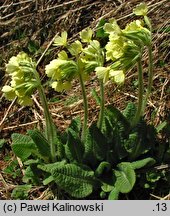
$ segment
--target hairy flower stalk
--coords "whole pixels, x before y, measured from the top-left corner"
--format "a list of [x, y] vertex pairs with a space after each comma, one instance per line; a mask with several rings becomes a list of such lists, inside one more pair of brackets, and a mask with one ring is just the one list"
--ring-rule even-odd
[[[71, 88], [71, 83], [73, 79], [79, 79], [82, 92], [83, 101], [84, 109], [84, 119], [81, 137], [82, 142], [85, 142], [87, 132], [88, 114], [88, 106], [87, 97], [85, 89], [85, 85], [84, 83], [89, 74], [93, 69], [96, 65], [96, 62], [91, 60], [95, 59], [93, 57], [97, 51], [92, 46], [98, 45], [98, 42], [93, 42], [91, 43], [92, 31], [89, 27], [88, 29], [84, 30], [80, 34], [81, 42], [78, 40], [70, 44], [67, 43], [67, 33], [65, 32], [61, 33], [61, 36], [56, 37], [54, 42], [54, 46], [62, 46], [63, 50], [58, 54], [58, 58], [51, 61], [49, 65], [46, 66], [46, 72], [47, 76], [51, 78], [52, 83], [51, 85], [55, 90], [60, 92], [64, 90], [67, 90]], [[82, 43], [88, 43], [90, 46], [84, 49]], [[71, 54], [71, 59], [67, 54], [67, 53]]]
[[152, 49], [152, 45], [150, 45], [149, 47], [148, 45], [148, 49], [149, 63], [149, 69], [148, 82], [146, 94], [145, 99], [143, 105], [143, 110], [144, 112], [149, 96], [150, 96], [153, 83], [153, 58]]
[[44, 110], [44, 113], [46, 125], [45, 132], [46, 130], [46, 137], [50, 146], [51, 156], [52, 161], [54, 162], [56, 160], [55, 151], [56, 151], [55, 146], [55, 137], [56, 133], [55, 128], [51, 115], [49, 111], [47, 100], [45, 95], [43, 87], [42, 87], [38, 72], [35, 70], [34, 69], [34, 74], [36, 79], [39, 84], [37, 88], [39, 93], [41, 102]]
[[87, 132], [88, 116], [88, 104], [87, 97], [85, 89], [85, 85], [82, 77], [81, 71], [80, 70], [78, 74], [81, 87], [83, 99], [84, 111], [84, 120], [82, 130], [81, 138], [82, 142], [84, 142], [86, 137]]
[[152, 48], [151, 44], [148, 48], [149, 60], [149, 75], [148, 86], [147, 90], [146, 99], [147, 100], [151, 92], [151, 90], [153, 82], [153, 57], [152, 52]]
[[143, 80], [143, 75], [142, 66], [141, 59], [139, 59], [137, 64], [138, 72], [138, 105], [136, 113], [134, 119], [132, 123], [132, 127], [134, 126], [138, 123], [140, 119], [143, 114], [143, 95], [144, 91]]
[[147, 15], [148, 9], [146, 4], [144, 3], [140, 3], [133, 11], [135, 15], [139, 16], [143, 16], [145, 23], [148, 28], [148, 33], [145, 35], [147, 36], [145, 42], [147, 43], [145, 44], [148, 50], [149, 66], [148, 65], [149, 70], [148, 77], [148, 83], [145, 98], [143, 101], [141, 113], [141, 115], [143, 114], [146, 107], [147, 102], [150, 95], [153, 83], [153, 63], [152, 46], [152, 26], [149, 17]]
[[102, 80], [100, 80], [100, 110], [98, 124], [99, 129], [102, 130], [103, 121], [104, 117], [104, 106], [105, 102], [104, 97], [104, 84]]
[[[81, 41], [88, 44], [87, 47], [84, 48], [82, 53], [83, 55], [82, 61], [86, 62], [85, 71], [84, 70], [85, 74], [88, 70], [88, 74], [94, 70], [99, 66], [103, 66], [104, 62], [104, 54], [103, 50], [100, 45], [99, 41], [95, 40], [92, 40], [93, 31], [89, 28], [83, 30], [80, 34]], [[100, 110], [98, 123], [97, 123], [100, 130], [102, 129], [102, 125], [104, 116], [104, 87], [103, 76], [100, 80]], [[82, 140], [84, 139], [86, 132], [87, 129], [85, 125], [87, 125], [86, 116], [88, 116], [88, 112], [87, 114], [85, 113], [89, 111], [87, 110], [86, 112], [87, 106], [87, 100], [83, 95], [84, 101], [85, 116], [82, 136]], [[98, 67], [102, 70], [100, 71], [103, 71], [103, 67]]]

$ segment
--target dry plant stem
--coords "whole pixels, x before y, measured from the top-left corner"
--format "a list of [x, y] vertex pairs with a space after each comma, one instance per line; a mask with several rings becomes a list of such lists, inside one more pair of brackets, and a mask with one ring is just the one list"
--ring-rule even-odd
[[104, 97], [104, 87], [103, 80], [101, 80], [100, 83], [100, 100], [101, 98], [100, 105], [100, 110], [99, 117], [98, 126], [101, 131], [102, 129], [102, 127], [104, 115], [104, 102], [105, 104]]
[[142, 113], [143, 109], [142, 110], [143, 106], [143, 94], [144, 90], [143, 83], [143, 78], [142, 63], [140, 58], [137, 64], [138, 70], [138, 105], [136, 113], [134, 119], [132, 123], [132, 127], [135, 127], [138, 122], [139, 122], [140, 118], [141, 117], [143, 112]]
[[52, 39], [42, 54], [38, 60], [37, 63], [36, 67], [38, 67], [39, 64], [42, 60], [48, 50], [54, 41], [56, 37], [58, 34], [58, 32]]
[[25, 0], [27, 1], [22, 1], [15, 3], [7, 4], [9, 5], [0, 6], [0, 9], [5, 8], [12, 6], [15, 6], [25, 3], [23, 4], [34, 1], [32, 0]]
[[[11, 126], [5, 127], [2, 129], [3, 131], [8, 130], [12, 130], [20, 127], [24, 127], [35, 124], [38, 124], [40, 122], [37, 120], [35, 121], [34, 121], [22, 124]], [[41, 120], [44, 121], [44, 119]]]
[[48, 105], [44, 91], [40, 81], [39, 75], [37, 71], [35, 69], [34, 72], [37, 82], [39, 83], [38, 90], [40, 97], [41, 102], [44, 110], [44, 113], [46, 125], [46, 137], [50, 145], [51, 154], [51, 158], [53, 162], [56, 160], [55, 151], [55, 141], [54, 143], [55, 137], [55, 129], [50, 112], [49, 111]]
[[5, 114], [1, 122], [0, 123], [0, 131], [1, 129], [1, 128], [10, 111], [15, 102], [16, 102], [17, 98], [16, 96], [15, 98], [10, 105]]
[[58, 5], [48, 8], [47, 8], [41, 11], [48, 11], [52, 9], [57, 9], [55, 8], [63, 7], [67, 5], [75, 3], [81, 1], [79, 0], [74, 0], [60, 4], [56, 4]]

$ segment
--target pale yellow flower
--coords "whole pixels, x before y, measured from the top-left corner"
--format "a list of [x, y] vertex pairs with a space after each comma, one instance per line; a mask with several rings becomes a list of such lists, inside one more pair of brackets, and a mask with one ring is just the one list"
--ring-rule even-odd
[[106, 83], [109, 79], [109, 75], [110, 67], [96, 67], [95, 69], [97, 77], [101, 80], [103, 80], [103, 83]]
[[10, 86], [7, 85], [3, 86], [2, 91], [3, 93], [4, 91], [5, 97], [9, 100], [13, 100], [16, 96], [14, 89]]
[[55, 91], [59, 92], [63, 91], [63, 87], [62, 82], [57, 81], [53, 81], [55, 82], [52, 82], [51, 86]]
[[125, 77], [124, 71], [122, 70], [117, 70], [113, 71], [115, 70], [110, 70], [109, 75], [110, 78], [113, 78], [114, 82], [118, 84], [120, 84], [124, 83]]
[[141, 3], [137, 5], [136, 8], [133, 9], [133, 13], [138, 16], [146, 16], [148, 11], [148, 8], [146, 3]]
[[124, 52], [124, 48], [126, 44], [126, 43], [123, 38], [124, 37], [119, 36], [115, 36], [115, 38], [114, 38], [110, 41], [109, 41], [105, 47], [106, 49], [106, 59], [107, 61], [111, 60], [115, 61], [115, 60], [120, 58], [123, 54]]
[[54, 44], [52, 45], [57, 46], [67, 46], [67, 32], [65, 31], [61, 33], [61, 36], [57, 36], [54, 41]]
[[61, 70], [58, 68], [64, 63], [68, 61], [66, 60], [59, 59], [55, 59], [53, 60], [47, 65], [46, 65], [45, 69], [45, 73], [46, 73], [49, 78], [50, 76], [53, 80], [57, 80], [61, 79]]
[[80, 35], [81, 41], [87, 43], [85, 42], [89, 43], [91, 41], [93, 33], [92, 29], [88, 27], [88, 28], [85, 29], [80, 32]]

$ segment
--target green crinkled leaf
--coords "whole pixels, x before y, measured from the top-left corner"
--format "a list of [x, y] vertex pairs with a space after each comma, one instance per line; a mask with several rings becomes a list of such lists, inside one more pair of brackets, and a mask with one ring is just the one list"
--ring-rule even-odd
[[157, 162], [152, 158], [148, 157], [150, 158], [147, 158], [140, 160], [132, 162], [131, 165], [134, 170], [137, 169], [139, 169], [145, 166], [151, 166]]
[[20, 185], [16, 187], [15, 187], [12, 192], [11, 197], [16, 200], [18, 199], [23, 200], [28, 198], [28, 194], [29, 190], [33, 187], [30, 185]]
[[138, 135], [137, 132], [133, 132], [135, 133], [129, 134], [129, 137], [126, 141], [125, 139], [124, 146], [127, 152], [130, 152], [128, 153], [133, 154], [134, 153], [138, 143], [139, 143]]
[[40, 154], [44, 157], [49, 158], [50, 158], [50, 147], [47, 140], [41, 132], [37, 130], [30, 130], [26, 133], [28, 133], [36, 145]]
[[40, 183], [40, 170], [37, 169], [37, 164], [29, 164], [31, 165], [27, 167], [24, 174], [23, 178], [23, 182], [27, 183], [31, 183], [35, 185], [39, 185]]
[[55, 180], [56, 183], [64, 190], [72, 196], [78, 198], [82, 198], [86, 197], [91, 194], [93, 190], [94, 180], [94, 172], [90, 170], [86, 170], [74, 164], [68, 164], [64, 165], [59, 165], [52, 170], [52, 175]]
[[130, 124], [129, 123], [123, 114], [116, 108], [112, 106], [108, 106], [106, 112], [107, 112], [107, 116], [108, 116], [111, 122], [118, 122], [118, 121], [122, 123], [126, 129], [130, 128]]
[[124, 140], [124, 146], [127, 152], [128, 152], [128, 156], [131, 161], [134, 160], [143, 154], [147, 153], [155, 144], [155, 133], [152, 127], [147, 126], [145, 122], [143, 121], [142, 121], [138, 123], [137, 127], [134, 128], [134, 132], [128, 135], [130, 136]]
[[56, 155], [58, 160], [62, 160], [65, 156], [65, 151], [64, 146], [62, 142], [61, 137], [60, 137], [56, 135], [54, 142], [55, 142], [57, 148], [56, 149]]
[[117, 179], [115, 185], [116, 189], [122, 193], [129, 193], [132, 189], [134, 185], [136, 180], [136, 176], [133, 168], [132, 167], [131, 163], [127, 162], [123, 162], [119, 164], [118, 163], [117, 168], [119, 169], [115, 170], [114, 171]]
[[[107, 145], [107, 139], [105, 137], [97, 127], [96, 125], [92, 125], [87, 132], [87, 134], [85, 144], [85, 148], [84, 159], [91, 162], [93, 164], [95, 164], [95, 160], [102, 161], [106, 157]], [[105, 149], [105, 151], [102, 150]]]
[[159, 172], [152, 171], [148, 171], [146, 174], [146, 178], [148, 182], [154, 183], [158, 181], [159, 181], [160, 178], [163, 177], [163, 173]]
[[77, 117], [72, 120], [70, 125], [69, 128], [73, 129], [76, 133], [80, 133], [81, 127], [81, 118], [79, 117]]
[[104, 192], [109, 192], [113, 190], [114, 186], [112, 185], [108, 185], [110, 184], [103, 183], [103, 185], [101, 187]]
[[36, 145], [35, 144], [31, 138], [30, 136], [29, 138], [29, 136], [16, 133], [13, 133], [12, 136], [12, 148], [14, 153], [20, 158], [24, 161], [26, 159], [33, 153], [31, 152], [37, 151]]
[[37, 160], [33, 159], [32, 159], [25, 161], [24, 164], [25, 165], [38, 164], [40, 163], [40, 159], [35, 159]]
[[104, 162], [101, 162], [95, 171], [95, 176], [99, 177], [100, 176], [104, 173], [109, 171], [111, 168], [111, 164], [106, 161], [102, 161]]
[[134, 118], [136, 112], [136, 108], [135, 104], [130, 102], [131, 103], [128, 103], [124, 111], [123, 110], [123, 114], [130, 123], [131, 123]]
[[48, 164], [42, 164], [44, 165], [40, 164], [37, 166], [37, 167], [42, 170], [46, 172], [51, 173], [53, 168], [54, 169], [57, 167], [62, 166], [66, 164], [66, 161], [59, 161], [61, 162], [57, 162]]
[[70, 128], [69, 127], [68, 134], [68, 138], [67, 142], [65, 146], [65, 153], [67, 158], [68, 158], [70, 162], [74, 162], [75, 161], [81, 163], [83, 158], [82, 157], [84, 150], [84, 149], [80, 140], [79, 137], [78, 137], [76, 132]]
[[[109, 106], [106, 110], [105, 115], [103, 132], [109, 143], [109, 150], [107, 153], [108, 157], [109, 157], [113, 163], [118, 163], [116, 162], [127, 156], [127, 153], [123, 145], [124, 145], [124, 140], [128, 133], [128, 131], [130, 128], [130, 124], [119, 110], [111, 106]], [[108, 152], [110, 151], [111, 153]]]
[[105, 115], [104, 118], [103, 124], [102, 131], [104, 134], [106, 138], [107, 136], [107, 139], [109, 143], [112, 142], [114, 136], [114, 132], [112, 123], [110, 122], [109, 117]]
[[93, 88], [91, 92], [91, 93], [97, 104], [98, 105], [100, 105], [101, 101], [101, 99], [98, 94], [96, 90]]
[[55, 180], [51, 175], [50, 176], [43, 180], [43, 184], [46, 185], [47, 185]]
[[115, 186], [112, 191], [109, 193], [108, 200], [118, 200], [119, 196], [119, 192]]

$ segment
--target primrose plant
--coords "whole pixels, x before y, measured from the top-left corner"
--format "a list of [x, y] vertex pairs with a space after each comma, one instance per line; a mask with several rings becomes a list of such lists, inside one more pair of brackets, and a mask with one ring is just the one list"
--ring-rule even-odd
[[9, 61], [9, 62], [6, 66], [6, 72], [11, 76], [11, 80], [10, 85], [6, 86], [4, 86], [2, 90], [7, 98], [8, 99], [12, 100], [16, 97], [19, 104], [25, 106], [29, 106], [33, 104], [31, 97], [35, 89], [38, 89], [42, 105], [43, 105], [46, 124], [45, 131], [46, 129], [46, 137], [49, 142], [51, 151], [51, 157], [52, 161], [55, 161], [55, 147], [54, 143], [55, 135], [55, 130], [49, 110], [45, 94], [44, 93], [43, 87], [42, 87], [39, 75], [36, 69], [36, 63], [32, 61], [32, 59], [28, 57], [28, 55], [22, 52], [15, 57], [12, 57]]
[[[144, 19], [136, 20], [126, 25], [125, 29], [121, 29], [114, 18], [100, 26], [108, 42], [101, 43], [103, 38], [97, 38], [92, 29], [87, 28], [80, 33], [80, 38], [72, 43], [69, 43], [67, 32], [65, 31], [55, 38], [53, 45], [61, 48], [57, 58], [52, 60], [45, 68], [45, 73], [51, 80], [51, 87], [58, 92], [70, 90], [74, 79], [78, 79], [80, 83], [84, 106], [84, 120], [82, 128], [80, 119], [74, 119], [64, 134], [60, 133], [55, 127], [50, 114], [45, 94], [36, 67], [36, 63], [26, 54], [22, 52], [16, 56], [11, 58], [6, 66], [6, 71], [11, 77], [10, 85], [4, 86], [2, 90], [9, 101], [17, 98], [18, 103], [23, 106], [32, 105], [31, 96], [37, 88], [43, 106], [46, 125], [44, 134], [37, 130], [29, 130], [28, 135], [12, 134], [12, 142], [13, 140], [12, 148], [16, 155], [21, 158], [25, 166], [27, 166], [23, 180], [26, 184], [40, 184], [42, 179], [44, 185], [55, 184], [61, 189], [65, 191], [73, 197], [80, 198], [86, 197], [93, 193], [99, 193], [103, 199], [107, 193], [110, 199], [117, 199], [120, 193], [127, 193], [131, 191], [135, 183], [136, 179], [135, 170], [141, 168], [146, 165], [155, 163], [154, 159], [150, 157], [138, 160], [140, 155], [149, 152], [153, 139], [143, 135], [147, 133], [146, 124], [142, 124], [136, 127], [139, 123], [145, 109], [146, 103], [151, 91], [153, 71], [152, 54], [151, 25], [149, 18], [147, 16], [147, 5], [143, 3], [134, 8], [134, 14], [145, 17]], [[120, 85], [124, 83], [127, 70], [131, 69], [137, 64], [139, 89], [137, 110], [135, 111], [134, 106], [127, 107], [123, 114], [115, 108], [111, 107], [104, 108], [105, 102], [104, 98], [105, 84], [110, 80]], [[85, 86], [86, 80], [90, 79], [91, 74], [95, 71], [100, 84], [100, 110], [99, 117], [97, 122], [88, 127], [88, 104]], [[142, 55], [146, 46], [149, 54], [149, 79], [146, 94], [144, 99], [144, 92], [142, 66]], [[129, 162], [122, 162], [123, 159]], [[145, 143], [150, 143], [146, 147]]]
[[[111, 18], [110, 22], [105, 24], [104, 27], [105, 32], [109, 34], [109, 40], [105, 47], [106, 53], [106, 62], [112, 62], [108, 67], [98, 67], [95, 69], [99, 79], [103, 79], [103, 82], [106, 82], [110, 76], [114, 77], [114, 81], [121, 84], [124, 80], [124, 74], [131, 68], [137, 64], [138, 74], [139, 91], [138, 96], [138, 106], [136, 114], [132, 124], [133, 127], [138, 123], [140, 118], [143, 114], [146, 104], [148, 98], [151, 91], [153, 74], [152, 49], [151, 26], [150, 20], [147, 16], [147, 8], [146, 4], [142, 4], [138, 5], [134, 10], [134, 14], [140, 16], [144, 16], [144, 20], [136, 20], [126, 25], [125, 29], [121, 29], [117, 24], [116, 20], [112, 19]], [[149, 55], [149, 79], [147, 91], [144, 101], [143, 73], [142, 68], [142, 56], [145, 45], [147, 47]]]
[[[92, 36], [93, 32], [89, 27], [80, 33], [80, 37], [81, 41], [77, 40], [73, 43], [69, 44], [67, 40], [67, 32], [61, 33], [61, 36], [56, 37], [54, 41], [54, 46], [62, 46], [63, 50], [58, 53], [58, 58], [51, 61], [49, 65], [46, 66], [45, 71], [48, 77], [50, 77], [52, 81], [51, 85], [56, 91], [60, 91], [67, 90], [71, 88], [71, 83], [74, 79], [78, 78], [80, 83], [83, 98], [84, 106], [84, 121], [82, 131], [82, 140], [84, 140], [86, 135], [88, 115], [88, 105], [86, 92], [85, 87], [85, 82], [90, 76], [90, 74], [96, 67], [104, 64], [104, 55], [103, 50], [100, 46], [100, 43], [96, 40], [92, 40]], [[85, 47], [84, 49], [84, 44], [89, 44]]]

